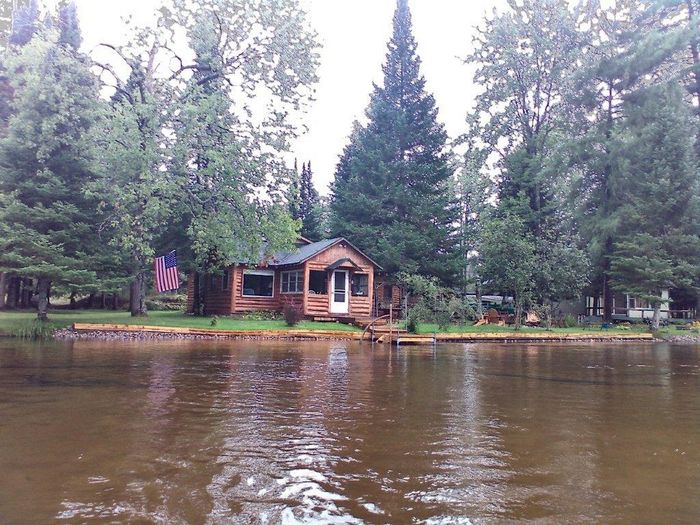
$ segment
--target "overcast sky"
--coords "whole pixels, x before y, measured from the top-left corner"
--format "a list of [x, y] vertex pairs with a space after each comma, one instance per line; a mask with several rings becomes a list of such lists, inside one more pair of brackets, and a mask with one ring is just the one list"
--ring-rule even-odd
[[[294, 144], [294, 154], [300, 162], [311, 160], [316, 185], [321, 193], [327, 193], [338, 157], [347, 141], [354, 119], [361, 119], [368, 103], [373, 81], [382, 82], [381, 66], [385, 57], [387, 41], [390, 37], [395, 0], [300, 0], [307, 10], [322, 46], [316, 99], [305, 118], [309, 131]], [[473, 103], [475, 89], [471, 80], [473, 69], [463, 63], [462, 59], [471, 50], [474, 27], [500, 0], [409, 0], [423, 73], [427, 81], [427, 87], [435, 96], [439, 109], [439, 116], [452, 139], [463, 132], [466, 115]], [[148, 22], [157, 0], [77, 0], [86, 51], [101, 41], [120, 42], [126, 38], [123, 16], [131, 14], [136, 22]]]

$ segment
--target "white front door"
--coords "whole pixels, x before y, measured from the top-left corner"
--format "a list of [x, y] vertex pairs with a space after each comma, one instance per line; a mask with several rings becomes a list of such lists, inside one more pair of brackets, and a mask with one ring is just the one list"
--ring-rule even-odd
[[337, 270], [333, 272], [331, 284], [332, 288], [331, 292], [331, 313], [348, 313], [349, 309], [349, 302], [348, 283], [349, 271]]

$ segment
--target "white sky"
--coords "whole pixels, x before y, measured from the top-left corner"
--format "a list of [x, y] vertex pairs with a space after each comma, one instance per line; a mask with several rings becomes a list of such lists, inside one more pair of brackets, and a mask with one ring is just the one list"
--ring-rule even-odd
[[[293, 153], [301, 162], [311, 160], [315, 183], [320, 192], [325, 194], [332, 179], [337, 159], [346, 143], [354, 119], [363, 119], [373, 82], [381, 82], [381, 68], [386, 52], [386, 45], [391, 34], [395, 0], [300, 0], [309, 13], [311, 24], [318, 34], [322, 47], [316, 98], [304, 119], [309, 131], [294, 143]], [[465, 131], [465, 119], [476, 93], [472, 80], [473, 69], [460, 60], [471, 51], [474, 28], [500, 0], [409, 0], [413, 18], [414, 29], [428, 90], [434, 94], [439, 108], [439, 116], [452, 139]], [[158, 2], [154, 0], [77, 0], [86, 52], [100, 42], [121, 43], [127, 36], [122, 18], [131, 14], [136, 22], [146, 23]]]

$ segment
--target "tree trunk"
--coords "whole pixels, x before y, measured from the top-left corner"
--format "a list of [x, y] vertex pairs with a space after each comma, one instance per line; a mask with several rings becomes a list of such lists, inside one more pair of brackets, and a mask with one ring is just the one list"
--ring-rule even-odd
[[3, 272], [0, 272], [0, 309], [4, 309], [6, 305], [5, 299], [7, 286], [6, 286], [8, 281], [7, 274]]
[[651, 323], [651, 328], [653, 332], [657, 332], [660, 327], [660, 308], [661, 304], [657, 301], [653, 306], [653, 315]]
[[207, 299], [207, 281], [206, 274], [202, 274], [199, 280], [200, 306], [200, 311], [199, 315], [206, 316], [207, 314], [207, 309], [206, 305]]
[[112, 303], [111, 308], [114, 312], [115, 311], [118, 309], [119, 305], [119, 297], [117, 293], [113, 293], [112, 296]]
[[37, 319], [40, 321], [46, 321], [48, 318], [47, 309], [48, 311], [48, 302], [50, 283], [50, 279], [43, 277], [38, 279], [36, 295], [37, 299]]
[[132, 317], [141, 317], [147, 315], [147, 311], [145, 298], [146, 294], [146, 288], [145, 275], [143, 271], [139, 271], [134, 277], [134, 278], [130, 285], [130, 311]]
[[515, 301], [515, 320], [514, 318], [515, 326], [515, 330], [519, 330], [521, 326], [522, 310], [522, 306], [520, 298], [516, 298]]
[[102, 292], [101, 297], [101, 309], [105, 310], [106, 308], [106, 296], [104, 292]]
[[613, 297], [614, 297], [610, 281], [610, 277], [608, 273], [607, 264], [606, 262], [606, 269], [604, 270], [603, 281], [603, 322], [612, 322], [613, 308]]
[[201, 302], [200, 282], [201, 278], [199, 272], [194, 271], [193, 276], [193, 284], [192, 288], [193, 292], [193, 300], [192, 313], [195, 315], [201, 315], [201, 308], [202, 300]]
[[31, 299], [34, 293], [32, 287], [33, 289], [33, 282], [31, 285], [31, 280], [25, 277], [20, 278], [20, 282], [19, 289], [20, 287], [19, 300], [19, 307], [23, 309], [28, 308], [31, 304]]
[[484, 313], [483, 309], [482, 300], [482, 292], [481, 281], [477, 277], [476, 284], [476, 292], [477, 312], [478, 319], [483, 318]]
[[69, 301], [69, 306], [71, 310], [75, 310], [77, 306], [76, 303], [76, 291], [73, 289], [70, 294]]
[[8, 277], [7, 290], [7, 300], [6, 304], [7, 308], [12, 309], [16, 309], [18, 305], [19, 291], [19, 277], [15, 275]]

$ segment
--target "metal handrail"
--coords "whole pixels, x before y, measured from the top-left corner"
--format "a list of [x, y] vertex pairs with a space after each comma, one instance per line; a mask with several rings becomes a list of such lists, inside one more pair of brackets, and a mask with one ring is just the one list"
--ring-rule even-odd
[[367, 326], [363, 332], [362, 336], [361, 337], [361, 341], [365, 340], [364, 339], [365, 334], [377, 321], [390, 317], [391, 314], [386, 314], [384, 315], [376, 318], [369, 324]]

